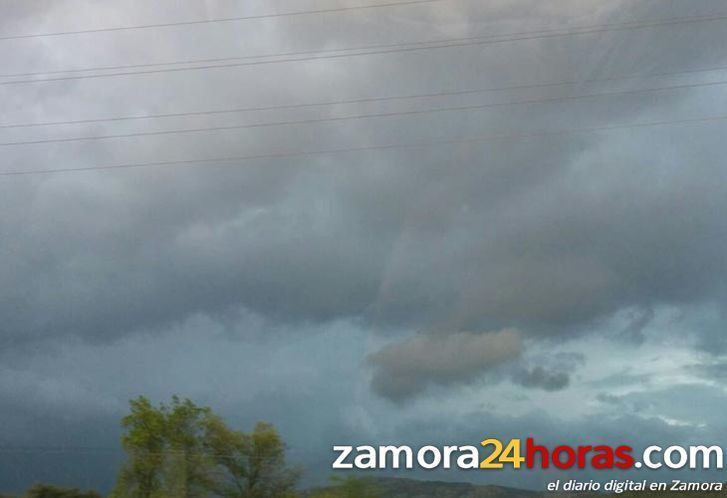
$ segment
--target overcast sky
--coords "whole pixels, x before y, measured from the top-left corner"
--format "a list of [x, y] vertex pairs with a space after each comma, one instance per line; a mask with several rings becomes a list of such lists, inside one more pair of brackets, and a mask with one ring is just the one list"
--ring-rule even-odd
[[[118, 424], [130, 398], [142, 394], [160, 402], [175, 393], [209, 405], [239, 429], [249, 430], [257, 419], [274, 422], [290, 445], [290, 460], [306, 467], [306, 483], [328, 478], [332, 444], [442, 443], [475, 444], [484, 437], [537, 437], [548, 443], [724, 444], [727, 366], [725, 287], [727, 272], [727, 125], [727, 44], [723, 1], [444, 0], [423, 4], [216, 23], [0, 40], [2, 72], [0, 83], [0, 125], [184, 113], [356, 100], [362, 103], [0, 129], [1, 171], [30, 171], [192, 160], [180, 165], [0, 177], [0, 369], [0, 489], [16, 489], [38, 479], [107, 488], [119, 461]], [[2, 2], [0, 37], [367, 5], [375, 1], [294, 0], [114, 2], [76, 1]], [[57, 71], [277, 54], [308, 51], [303, 60], [222, 67], [119, 75], [115, 73], [193, 67], [181, 64], [67, 73]], [[447, 473], [429, 476], [540, 488], [552, 473]], [[490, 37], [464, 45], [351, 56], [336, 49], [471, 38]], [[222, 130], [58, 142], [52, 139], [237, 126]], [[242, 128], [238, 125], [303, 120], [316, 122]], [[392, 116], [327, 121], [323, 118], [399, 113]], [[263, 156], [217, 163], [194, 159]], [[346, 152], [298, 154], [332, 149], [360, 149]]]

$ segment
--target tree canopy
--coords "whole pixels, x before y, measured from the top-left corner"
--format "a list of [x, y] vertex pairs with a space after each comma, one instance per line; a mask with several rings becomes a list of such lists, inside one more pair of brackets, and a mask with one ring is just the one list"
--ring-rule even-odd
[[101, 495], [95, 491], [84, 491], [74, 488], [64, 488], [59, 486], [47, 484], [37, 484], [33, 486], [25, 493], [24, 498], [101, 498]]
[[169, 404], [154, 405], [144, 396], [130, 401], [130, 413], [121, 421], [125, 431], [121, 443], [128, 457], [120, 472], [112, 498], [200, 498], [213, 497], [236, 498], [282, 498], [293, 495], [299, 473], [285, 463], [285, 446], [279, 434], [271, 424], [259, 422], [250, 434], [232, 429], [208, 407], [200, 407], [188, 399], [174, 396]]

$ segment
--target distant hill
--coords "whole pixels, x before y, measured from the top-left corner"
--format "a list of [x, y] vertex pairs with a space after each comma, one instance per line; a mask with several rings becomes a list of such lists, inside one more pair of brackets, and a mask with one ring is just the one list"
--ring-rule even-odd
[[[665, 496], [672, 498], [727, 498], [727, 489], [720, 492], [690, 491], [675, 491], [659, 492], [641, 491], [627, 492], [616, 494], [589, 492], [591, 493], [580, 493], [533, 491], [494, 485], [478, 485], [462, 482], [429, 481], [404, 478], [378, 477], [365, 477], [357, 480], [365, 484], [365, 488], [370, 492], [374, 491], [371, 496], [386, 498], [574, 498], [578, 497], [605, 498], [658, 498]], [[310, 490], [302, 495], [306, 497], [336, 497], [344, 495], [332, 493], [336, 489], [332, 487], [324, 487]], [[360, 496], [369, 496], [367, 493]]]
[[539, 498], [542, 494], [538, 492], [492, 485], [478, 485], [461, 482], [427, 481], [403, 478], [375, 478], [375, 486], [383, 496], [394, 498], [426, 498], [430, 497], [443, 498]]
[[[478, 485], [462, 482], [429, 481], [403, 478], [368, 477], [360, 479], [366, 482], [368, 489], [375, 489], [378, 496], [389, 498], [540, 498], [544, 493], [532, 491], [493, 485]], [[318, 488], [307, 493], [308, 496], [314, 496], [328, 488]]]

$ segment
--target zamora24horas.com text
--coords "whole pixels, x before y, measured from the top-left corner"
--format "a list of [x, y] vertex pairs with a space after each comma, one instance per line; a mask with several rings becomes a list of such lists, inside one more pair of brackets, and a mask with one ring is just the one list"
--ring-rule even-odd
[[492, 470], [507, 468], [574, 469], [586, 468], [622, 470], [635, 469], [724, 469], [724, 451], [720, 445], [666, 446], [650, 445], [637, 455], [630, 445], [565, 445], [547, 446], [536, 442], [533, 437], [527, 437], [522, 445], [522, 439], [501, 440], [494, 438], [483, 439], [478, 445], [446, 445], [442, 446], [426, 445], [414, 448], [408, 445], [361, 445], [357, 446], [343, 445], [333, 446], [335, 458], [332, 464], [332, 469], [452, 469], [469, 470], [473, 469]]

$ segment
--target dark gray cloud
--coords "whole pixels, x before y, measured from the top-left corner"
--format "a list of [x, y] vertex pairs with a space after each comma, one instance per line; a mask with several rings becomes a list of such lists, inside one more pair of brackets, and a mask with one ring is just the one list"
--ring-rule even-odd
[[[219, 315], [240, 307], [289, 323], [360, 317], [381, 327], [400, 326], [455, 330], [491, 330], [515, 325], [526, 334], [561, 333], [627, 307], [693, 303], [722, 296], [725, 273], [724, 171], [716, 157], [721, 134], [716, 124], [710, 130], [694, 127], [566, 136], [418, 150], [250, 162], [226, 168], [212, 166], [3, 180], [3, 282], [0, 309], [7, 318], [5, 338], [15, 341], [74, 333], [90, 340], [107, 340], [177, 322], [196, 313]], [[184, 74], [184, 89], [170, 91], [171, 75], [93, 80], [12, 89], [15, 104], [50, 89], [31, 108], [37, 117], [83, 117], [138, 112], [237, 106], [258, 102], [326, 100], [331, 92], [320, 92], [320, 74], [345, 97], [404, 94], [434, 88], [471, 88], [559, 80], [571, 61], [643, 38], [650, 41], [620, 57], [602, 55], [611, 62], [610, 74], [628, 74], [637, 59], [670, 53], [669, 64], [699, 64], [686, 47], [672, 47], [668, 31], [651, 30], [593, 36], [461, 49], [456, 58], [450, 50], [236, 70], [232, 82], [219, 71]], [[59, 145], [48, 147], [15, 147], [8, 151], [9, 166], [30, 167], [50, 161], [60, 166], [331, 147], [625, 123], [684, 116], [684, 107], [701, 108], [699, 100], [689, 105], [689, 94], [662, 92], [649, 97], [626, 97], [389, 119], [225, 133]], [[354, 43], [336, 31], [315, 35], [316, 18], [279, 24], [274, 32], [251, 31], [248, 38], [283, 43], [305, 32], [311, 45]], [[572, 11], [538, 7], [523, 21], [523, 9], [493, 5], [491, 15], [528, 23], [556, 24]], [[485, 15], [484, 7], [465, 2], [453, 30], [477, 31], [464, 20]], [[468, 98], [465, 104], [544, 96], [509, 93]], [[139, 49], [146, 32], [137, 37], [122, 33], [102, 42], [118, 41], [125, 50]], [[434, 6], [418, 11], [428, 23], [439, 17], [451, 21], [452, 13]], [[159, 57], [180, 53], [172, 41], [188, 45], [173, 29]], [[65, 39], [47, 50], [59, 56], [79, 42]], [[373, 14], [350, 17], [353, 36]], [[66, 131], [69, 135], [108, 131], [96, 125]], [[719, 31], [707, 23], [690, 46]], [[208, 117], [194, 122], [168, 121], [162, 127], [214, 123]], [[8, 106], [8, 121], [29, 119], [28, 115]], [[93, 62], [96, 48], [84, 48], [76, 56]], [[349, 107], [332, 112], [342, 114], [384, 109]], [[424, 102], [404, 102], [397, 109], [415, 108]], [[414, 16], [411, 37], [422, 28]], [[527, 64], [538, 53], [541, 57], [534, 67]], [[590, 76], [578, 71], [569, 80]], [[296, 80], [295, 90], [281, 82]], [[558, 92], [590, 90], [570, 87]]]
[[523, 369], [516, 375], [515, 380], [524, 387], [531, 388], [537, 388], [549, 391], [554, 391], [566, 388], [571, 380], [568, 372], [560, 371], [550, 371], [541, 366], [537, 366], [530, 369]]
[[629, 320], [627, 325], [622, 332], [622, 335], [625, 339], [630, 340], [637, 344], [641, 344], [645, 341], [644, 330], [647, 325], [652, 321], [655, 315], [654, 309], [649, 308], [633, 310], [629, 313]]
[[[723, 352], [727, 238], [727, 170], [723, 167], [725, 124], [718, 122], [533, 137], [540, 131], [615, 126], [716, 115], [727, 103], [720, 86], [461, 111], [223, 132], [1, 148], [3, 170], [55, 168], [352, 147], [505, 134], [520, 137], [480, 143], [258, 160], [231, 164], [0, 178], [0, 341], [5, 367], [0, 392], [11, 422], [0, 434], [11, 442], [33, 428], [22, 423], [22, 413], [40, 413], [37, 423], [73, 435], [53, 418], [84, 419], [101, 434], [123, 410], [125, 399], [143, 391], [161, 399], [176, 391], [225, 408], [243, 425], [258, 416], [271, 419], [295, 437], [301, 425], [291, 414], [305, 412], [309, 437], [294, 441], [302, 447], [355, 434], [374, 440], [407, 435], [378, 421], [407, 425], [407, 406], [421, 408], [422, 431], [444, 421], [420, 394], [482, 388], [477, 382], [489, 376], [513, 380], [499, 384], [517, 399], [559, 400], [580, 385], [575, 370], [590, 367], [575, 358], [551, 357], [551, 347], [573, 337], [587, 340], [617, 318], [627, 317], [606, 334], [616, 342], [640, 342], [646, 356], [627, 374], [609, 371], [610, 358], [585, 388], [604, 390], [599, 407], [635, 417], [650, 397], [622, 391], [657, 386], [660, 378], [640, 370], [657, 341], [680, 341], [677, 348]], [[577, 84], [446, 97], [199, 117], [25, 129], [2, 129], [2, 141], [201, 127], [527, 100], [721, 80], [725, 71], [593, 82], [597, 79], [725, 66], [724, 21], [718, 21], [448, 49], [181, 73], [0, 86], [0, 124], [263, 106], [572, 81]], [[562, 27], [721, 13], [722, 2], [496, 1], [451, 0], [426, 6], [251, 22], [0, 42], [4, 73], [294, 51], [519, 32]], [[150, 2], [68, 2], [4, 4], [0, 24], [3, 33], [32, 33], [271, 12], [269, 3], [235, 4]], [[684, 393], [667, 389], [650, 406], [662, 436], [690, 419], [689, 413], [670, 413], [669, 403]], [[686, 374], [708, 381], [722, 378], [721, 368], [702, 356]], [[473, 332], [516, 329], [546, 357], [528, 358], [513, 336]], [[409, 402], [393, 404], [368, 396], [366, 357], [372, 358], [374, 393]], [[666, 326], [656, 318], [664, 307], [684, 317]], [[711, 413], [722, 409], [713, 393], [700, 388]], [[559, 434], [559, 419], [540, 423], [542, 434]], [[595, 415], [578, 427], [581, 435], [600, 427]], [[344, 369], [348, 378], [329, 390], [323, 388]], [[225, 346], [207, 344], [224, 327]], [[524, 420], [511, 420], [496, 427], [514, 431]], [[617, 437], [625, 425], [622, 419], [608, 428]], [[295, 8], [321, 8], [321, 2], [305, 2]], [[351, 339], [351, 327], [370, 340]], [[491, 367], [515, 358], [498, 373]]]
[[486, 333], [456, 332], [458, 333], [420, 335], [388, 345], [370, 356], [369, 361], [375, 367], [371, 386], [377, 393], [391, 400], [400, 401], [418, 394], [431, 385], [448, 385], [470, 381], [495, 366], [518, 357], [522, 347], [520, 335], [517, 331], [507, 329], [498, 332]]
[[571, 381], [571, 376], [580, 368], [586, 364], [586, 359], [583, 353], [572, 351], [565, 351], [555, 352], [549, 349], [547, 353], [531, 354], [507, 373], [514, 383], [526, 388], [539, 389], [546, 391], [557, 391], [567, 388]]

